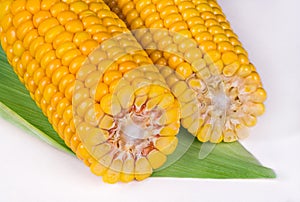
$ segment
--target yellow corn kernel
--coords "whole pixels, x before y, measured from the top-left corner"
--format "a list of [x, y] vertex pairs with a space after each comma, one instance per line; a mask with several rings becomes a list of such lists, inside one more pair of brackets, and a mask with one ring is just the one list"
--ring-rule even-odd
[[57, 19], [60, 23], [61, 25], [65, 25], [68, 21], [76, 20], [78, 17], [74, 12], [70, 11], [66, 10], [68, 11], [64, 11], [59, 13], [58, 12]]
[[226, 76], [232, 76], [236, 73], [240, 66], [240, 63], [238, 62], [233, 62], [232, 64], [228, 65], [223, 68], [223, 74]]
[[243, 117], [244, 124], [249, 127], [255, 126], [256, 122], [257, 122], [257, 118], [255, 116], [251, 115], [246, 115], [248, 116]]
[[26, 10], [27, 10], [33, 14], [34, 14], [40, 11], [41, 7], [41, 4], [39, 0], [27, 0], [26, 5]]
[[17, 40], [16, 33], [16, 29], [13, 27], [11, 27], [7, 29], [6, 43], [11, 45]]
[[41, 59], [41, 60], [40, 64], [42, 68], [46, 68], [46, 67], [49, 63], [55, 59], [56, 59], [56, 56], [54, 50], [50, 50], [49, 52], [44, 55]]
[[92, 16], [89, 16], [82, 18], [82, 21], [85, 28], [87, 28], [93, 25], [101, 24], [101, 23], [100, 19], [96, 16], [90, 15]]
[[263, 88], [259, 88], [251, 95], [250, 99], [254, 102], [259, 103], [261, 103], [265, 101], [267, 97], [266, 92]]
[[172, 86], [172, 91], [176, 97], [178, 97], [183, 93], [184, 93], [187, 88], [188, 88], [186, 83], [182, 81], [180, 81], [178, 82], [173, 85]]
[[54, 4], [60, 2], [57, 0], [52, 1], [54, 0], [42, 0], [44, 1], [39, 1], [39, 2], [41, 6], [41, 10], [49, 10]]
[[92, 39], [89, 39], [81, 43], [79, 48], [80, 50], [83, 54], [84, 55], [88, 55], [99, 46], [98, 42], [97, 41]]
[[73, 21], [68, 21], [65, 25], [66, 31], [73, 33], [74, 33], [78, 32], [83, 31], [84, 28], [82, 22], [79, 20], [71, 20]]
[[63, 2], [58, 2], [54, 4], [53, 4], [50, 9], [50, 11], [52, 15], [52, 16], [57, 17], [57, 16], [60, 12], [67, 11], [69, 9], [69, 5], [67, 3]]
[[114, 70], [110, 71], [109, 71], [104, 74], [103, 79], [104, 83], [107, 83], [105, 84], [110, 85], [112, 81], [116, 80], [122, 77], [122, 73], [118, 71]]
[[61, 44], [57, 47], [55, 53], [56, 51], [56, 55], [58, 58], [62, 58], [65, 53], [70, 50], [75, 49], [76, 49], [76, 45], [73, 43], [69, 41], [65, 42]]
[[118, 66], [120, 72], [125, 73], [123, 72], [127, 72], [133, 69], [137, 68], [137, 64], [135, 62], [127, 61], [125, 62], [121, 62], [123, 63], [119, 64], [119, 68]]
[[135, 162], [135, 178], [139, 181], [144, 179], [150, 176], [152, 172], [152, 169], [150, 164], [148, 160], [144, 157], [140, 158]]
[[176, 67], [176, 72], [179, 76], [184, 78], [185, 79], [189, 77], [193, 72], [192, 71], [191, 65], [185, 62], [184, 62], [180, 64]]
[[40, 62], [42, 58], [45, 54], [53, 49], [51, 44], [47, 43], [40, 45], [39, 47], [38, 45], [39, 51], [36, 52], [36, 56], [35, 57], [38, 62]]
[[198, 141], [205, 142], [209, 141], [212, 131], [212, 125], [210, 124], [205, 124], [200, 130], [197, 135], [197, 138], [200, 140]]
[[62, 64], [66, 66], [70, 66], [69, 65], [72, 61], [73, 60], [77, 57], [81, 55], [81, 54], [80, 50], [76, 49], [72, 49], [67, 51], [63, 54], [62, 59]]
[[23, 23], [31, 19], [32, 18], [32, 14], [29, 12], [25, 10], [26, 11], [22, 11], [18, 13], [14, 16], [13, 23], [14, 26], [17, 27], [21, 25]]
[[226, 53], [222, 54], [222, 60], [225, 65], [228, 65], [238, 60], [238, 58], [236, 54], [232, 52], [224, 52]]
[[31, 44], [31, 43], [34, 39], [38, 37], [38, 33], [36, 29], [32, 29], [32, 30], [28, 32], [25, 36], [23, 40], [23, 45], [27, 50]]
[[91, 35], [88, 33], [84, 31], [80, 32], [76, 32], [74, 36], [73, 41], [75, 44], [75, 45], [79, 47], [81, 44], [82, 43], [87, 40], [90, 39], [91, 39]]
[[150, 163], [152, 168], [155, 169], [159, 168], [160, 167], [164, 164], [167, 159], [165, 155], [162, 153], [156, 150], [152, 150], [147, 156], [147, 160], [148, 159]]
[[120, 180], [123, 182], [128, 182], [133, 180], [135, 176], [134, 175], [134, 165], [135, 163], [133, 158], [128, 157], [123, 163], [122, 171], [120, 176]]
[[88, 5], [86, 3], [78, 1], [78, 2], [71, 3], [70, 6], [70, 10], [77, 14], [82, 12], [86, 10], [88, 10]]
[[17, 29], [16, 33], [17, 37], [21, 40], [23, 40], [25, 36], [30, 30], [34, 29], [34, 27], [33, 23], [29, 20], [25, 22], [20, 25]]
[[15, 42], [13, 46], [13, 52], [16, 56], [21, 57], [23, 53], [25, 50], [21, 41], [20, 42], [19, 40]]
[[67, 67], [62, 66], [58, 68], [53, 72], [52, 77], [52, 83], [57, 86], [58, 86], [59, 83], [63, 77], [69, 73], [69, 71]]
[[[150, 98], [148, 99], [146, 104], [145, 107], [146, 110], [151, 110], [155, 108], [162, 99], [163, 97], [163, 95], [158, 96], [153, 98]], [[159, 122], [162, 124], [164, 124], [165, 118], [163, 118], [162, 121]], [[165, 114], [166, 117], [170, 117], [168, 116]]]
[[133, 105], [134, 99], [134, 89], [132, 87], [124, 86], [125, 87], [123, 87], [118, 88], [117, 86], [116, 92], [117, 90], [116, 95], [120, 104], [122, 108], [126, 109]]
[[0, 3], [2, 9], [1, 10], [0, 15], [0, 19], [4, 17], [7, 13], [9, 13], [10, 8], [12, 3], [12, 0], [5, 0], [7, 1], [2, 1], [1, 4]]
[[54, 38], [53, 42], [53, 46], [56, 50], [57, 47], [63, 43], [68, 41], [72, 41], [73, 37], [73, 34], [69, 32], [65, 31], [62, 32]]
[[178, 125], [180, 124], [172, 123], [166, 126], [160, 131], [160, 135], [163, 137], [168, 136], [175, 136], [178, 132]]
[[97, 162], [96, 160], [93, 164], [91, 164], [90, 168], [91, 172], [98, 176], [102, 176], [106, 171], [107, 169], [108, 168], [102, 165], [102, 164]]
[[10, 6], [11, 12], [11, 13], [15, 15], [16, 14], [21, 11], [25, 9], [26, 3], [26, 1], [24, 0], [19, 0], [12, 2]]
[[158, 139], [155, 143], [155, 147], [163, 153], [167, 155], [173, 153], [174, 149], [175, 150], [178, 143], [178, 141], [177, 137], [171, 136], [169, 137], [162, 137], [158, 138]]
[[39, 35], [43, 36], [45, 35], [47, 31], [56, 26], [60, 24], [59, 23], [57, 19], [53, 18], [49, 18], [40, 23], [40, 26], [39, 24], [38, 29]]
[[105, 182], [112, 183], [110, 184], [118, 182], [120, 177], [120, 172], [122, 168], [122, 165], [123, 163], [121, 159], [114, 159], [111, 164], [109, 169], [107, 171], [103, 177], [103, 181]]
[[36, 29], [44, 20], [45, 20], [51, 17], [51, 13], [48, 11], [39, 11], [38, 13], [34, 14], [33, 19], [33, 23]]

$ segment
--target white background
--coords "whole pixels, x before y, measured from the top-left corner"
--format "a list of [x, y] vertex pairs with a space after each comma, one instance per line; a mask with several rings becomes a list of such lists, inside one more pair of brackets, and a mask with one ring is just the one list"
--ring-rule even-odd
[[251, 130], [251, 136], [243, 141], [243, 145], [257, 157], [264, 165], [274, 169], [279, 177], [274, 180], [220, 180], [157, 178], [151, 178], [139, 183], [119, 184], [112, 185], [104, 184], [100, 178], [94, 176], [82, 162], [71, 156], [55, 149], [6, 122], [0, 118], [0, 202], [21, 201], [39, 202], [70, 201], [74, 202], [105, 201], [227, 201], [235, 202], [251, 201], [296, 202], [300, 201], [300, 71], [300, 14], [299, 10], [300, 0], [218, 0], [232, 25], [249, 53], [251, 61], [255, 64], [262, 78], [264, 86], [268, 93], [268, 99], [266, 103], [267, 110], [264, 116], [260, 118], [257, 126]]

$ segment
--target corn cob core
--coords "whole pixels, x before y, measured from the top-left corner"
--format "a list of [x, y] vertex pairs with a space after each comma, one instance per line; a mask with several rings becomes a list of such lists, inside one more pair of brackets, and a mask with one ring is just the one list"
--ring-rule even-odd
[[[0, 24], [1, 44], [7, 55], [8, 60], [34, 100], [48, 118], [53, 127], [64, 141], [91, 170], [94, 174], [103, 176], [103, 180], [110, 183], [121, 181], [141, 180], [151, 175], [153, 169], [160, 167], [166, 159], [166, 155], [173, 152], [177, 144], [176, 135], [179, 129], [179, 105], [167, 87], [164, 80], [140, 46], [130, 34], [123, 38], [119, 35], [128, 32], [126, 26], [102, 1], [52, 0], [19, 0], [13, 1], [1, 0]], [[114, 36], [118, 40], [106, 40]]]
[[[264, 102], [266, 98], [266, 93], [263, 88], [258, 74], [254, 66], [249, 62], [247, 53], [232, 30], [221, 9], [215, 0], [115, 0], [106, 0], [107, 4], [121, 17], [134, 32], [137, 39], [146, 50], [152, 61], [156, 64], [172, 67], [173, 71], [163, 67], [159, 70], [165, 78], [172, 91], [179, 101], [181, 106], [181, 124], [203, 142], [209, 141], [217, 143], [221, 141], [230, 142], [247, 136], [247, 128], [255, 125], [257, 117], [264, 113]], [[161, 31], [152, 31], [158, 29]]]

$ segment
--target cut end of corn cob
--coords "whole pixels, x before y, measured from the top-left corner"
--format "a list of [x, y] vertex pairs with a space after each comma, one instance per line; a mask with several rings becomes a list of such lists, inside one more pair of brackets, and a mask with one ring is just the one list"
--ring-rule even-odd
[[[105, 182], [113, 183], [120, 181], [142, 180], [151, 175], [153, 169], [159, 168], [166, 160], [166, 155], [172, 153], [176, 147], [177, 141], [176, 135], [179, 129], [179, 104], [173, 96], [165, 83], [164, 79], [135, 39], [128, 31], [125, 24], [101, 1], [55, 0], [24, 0], [8, 1], [0, 1], [1, 9], [0, 26], [1, 44], [7, 55], [8, 60], [21, 80], [29, 91], [31, 96], [47, 117], [54, 128], [65, 142], [88, 167], [97, 175], [103, 176]], [[126, 37], [117, 37], [125, 33]], [[113, 37], [117, 40], [106, 40]]]
[[254, 67], [249, 61], [246, 52], [231, 29], [229, 24], [216, 1], [212, 0], [199, 1], [195, 0], [188, 1], [182, 0], [177, 1], [171, 0], [162, 1], [152, 0], [138, 0], [133, 2], [128, 0], [106, 0], [107, 4], [134, 30], [134, 34], [155, 64], [169, 66], [171, 70], [162, 66], [161, 71], [173, 93], [179, 101], [181, 106], [181, 123], [186, 128], [202, 142], [210, 141], [216, 143], [223, 141], [231, 142], [247, 136], [247, 128], [256, 125], [256, 117], [262, 115], [264, 111], [263, 103], [266, 98], [266, 93], [262, 87], [259, 76]]
[[[116, 41], [112, 39], [105, 42], [89, 56], [90, 60], [86, 61], [78, 73], [73, 100], [73, 113], [77, 130], [77, 134], [88, 152], [95, 160], [91, 170], [97, 175], [103, 175], [103, 180], [110, 183], [116, 182], [119, 180], [126, 182], [133, 179], [140, 180], [144, 179], [152, 174], [153, 170], [159, 168], [165, 163], [167, 156], [175, 150], [178, 141], [176, 135], [179, 129], [179, 121], [180, 115], [179, 104], [170, 91], [155, 66], [151, 65], [145, 65], [138, 67], [138, 64], [131, 59], [132, 55], [123, 53], [122, 59], [114, 60], [108, 56], [115, 50], [111, 49], [105, 50], [108, 43], [118, 45], [114, 42], [120, 41], [120, 35]], [[107, 56], [106, 60], [111, 62], [104, 63], [101, 60], [97, 65], [90, 62], [94, 55], [99, 55], [99, 52], [105, 52]], [[112, 73], [119, 69], [130, 62], [134, 69], [120, 73], [119, 78], [113, 78], [117, 75]], [[90, 80], [95, 81], [92, 85], [88, 85]], [[97, 78], [91, 79], [95, 74]], [[125, 35], [124, 40], [129, 38]]]
[[[229, 76], [224, 73], [224, 69], [220, 71], [219, 67], [207, 53], [199, 48], [194, 41], [180, 34], [159, 30], [150, 29], [154, 37], [159, 32], [167, 32], [160, 35], [169, 36], [172, 42], [165, 50], [158, 47], [153, 48], [153, 44], [149, 47], [145, 46], [149, 51], [158, 50], [164, 52], [164, 57], [168, 58], [168, 65], [173, 65], [173, 70], [169, 67], [161, 66], [160, 71], [165, 78], [169, 86], [181, 105], [181, 121], [183, 126], [187, 128], [189, 132], [195, 135], [202, 142], [209, 142], [218, 143], [222, 141], [229, 142], [244, 138], [248, 136], [248, 132], [247, 128], [256, 125], [256, 117], [262, 115], [264, 111], [264, 107], [263, 103], [266, 98], [266, 93], [261, 85], [260, 79], [257, 73], [253, 71], [249, 75], [240, 76], [237, 72]], [[251, 64], [239, 68], [240, 64], [233, 62], [224, 67], [228, 69], [240, 69], [241, 72], [243, 68], [253, 68]], [[179, 48], [173, 49], [166, 49], [174, 44]], [[187, 48], [180, 50], [180, 46], [184, 43]], [[140, 28], [135, 35], [142, 31]], [[191, 59], [193, 54], [198, 56]], [[189, 69], [180, 70], [181, 67]], [[185, 73], [191, 71], [188, 75]], [[178, 62], [177, 65], [172, 63]]]

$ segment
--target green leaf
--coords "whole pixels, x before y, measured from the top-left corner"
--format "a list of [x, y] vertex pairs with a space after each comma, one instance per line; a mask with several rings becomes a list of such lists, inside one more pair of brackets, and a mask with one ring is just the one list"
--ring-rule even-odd
[[[206, 145], [195, 140], [185, 129], [181, 128], [179, 135], [179, 144], [176, 150], [168, 159], [169, 166], [154, 172], [153, 177], [171, 177], [194, 178], [275, 178], [275, 174], [272, 170], [261, 165], [239, 142], [231, 143], [223, 143], [215, 145]], [[47, 118], [43, 114], [31, 98], [28, 92], [22, 83], [21, 83], [11, 67], [7, 62], [5, 54], [1, 48], [0, 53], [0, 115], [4, 118], [23, 129], [27, 132], [41, 139], [56, 148], [69, 153], [73, 154], [71, 150], [64, 144], [64, 142], [53, 129]], [[202, 146], [210, 149], [207, 157], [203, 159], [199, 159], [199, 151]], [[178, 159], [178, 154], [185, 154]]]
[[[221, 143], [216, 145], [212, 151], [206, 158], [202, 159], [198, 159], [200, 147], [207, 143], [201, 143], [195, 139], [193, 143], [189, 149], [178, 161], [167, 168], [158, 172], [156, 172], [151, 176], [158, 177], [170, 177], [193, 178], [262, 178], [275, 178], [276, 176], [274, 172], [270, 169], [262, 166], [239, 142], [229, 143]], [[182, 127], [180, 133], [183, 133], [185, 135], [191, 135], [184, 129]]]

